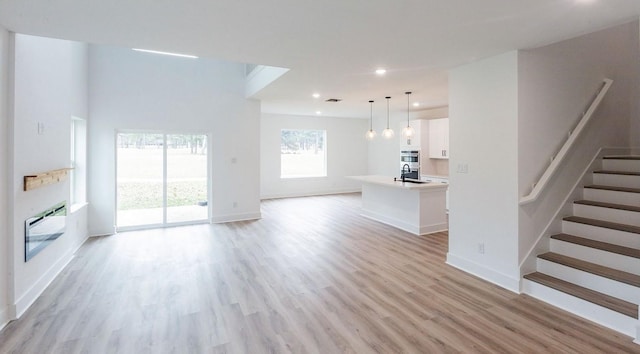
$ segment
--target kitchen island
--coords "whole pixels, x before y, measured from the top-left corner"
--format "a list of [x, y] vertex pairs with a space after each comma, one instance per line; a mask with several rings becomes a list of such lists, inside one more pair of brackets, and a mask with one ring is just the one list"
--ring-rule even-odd
[[353, 176], [349, 178], [362, 182], [362, 215], [369, 218], [398, 228], [417, 235], [422, 235], [447, 230], [448, 226], [446, 211], [446, 192], [449, 185], [436, 182], [425, 182], [419, 183], [403, 182], [399, 179], [395, 182], [393, 177], [373, 175], [367, 176]]

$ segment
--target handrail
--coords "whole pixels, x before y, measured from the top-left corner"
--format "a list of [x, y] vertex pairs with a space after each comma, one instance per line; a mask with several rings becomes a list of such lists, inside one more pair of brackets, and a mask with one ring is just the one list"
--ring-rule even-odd
[[541, 192], [546, 186], [551, 178], [557, 170], [560, 164], [565, 157], [567, 153], [583, 130], [600, 104], [613, 82], [611, 79], [607, 79], [605, 78], [602, 86], [586, 112], [576, 126], [574, 130], [569, 132], [568, 138], [554, 158], [553, 156], [551, 162], [539, 180], [534, 186], [530, 193], [520, 199], [519, 204], [523, 205], [536, 201]]

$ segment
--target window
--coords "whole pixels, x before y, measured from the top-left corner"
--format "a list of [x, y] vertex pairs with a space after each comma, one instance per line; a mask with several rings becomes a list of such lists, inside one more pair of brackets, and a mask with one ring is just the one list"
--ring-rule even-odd
[[327, 176], [326, 167], [326, 130], [287, 130], [283, 129], [281, 132], [281, 178], [321, 177]]
[[70, 205], [85, 203], [86, 201], [86, 121], [80, 118], [72, 117], [71, 119], [70, 136], [70, 166], [72, 169], [70, 172]]

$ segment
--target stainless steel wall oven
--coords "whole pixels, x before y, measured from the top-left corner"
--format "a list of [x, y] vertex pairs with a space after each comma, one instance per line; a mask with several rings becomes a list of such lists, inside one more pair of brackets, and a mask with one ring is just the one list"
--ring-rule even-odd
[[420, 178], [420, 150], [402, 150], [400, 154], [400, 168], [401, 172], [400, 176], [402, 177], [418, 179]]

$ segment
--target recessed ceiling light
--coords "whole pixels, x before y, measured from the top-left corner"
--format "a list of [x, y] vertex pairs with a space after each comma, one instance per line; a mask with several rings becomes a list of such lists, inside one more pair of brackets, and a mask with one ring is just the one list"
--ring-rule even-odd
[[418, 102], [414, 102], [413, 105], [415, 107], [419, 107], [420, 105], [420, 103]]
[[135, 51], [150, 53], [157, 54], [173, 56], [188, 58], [194, 58], [194, 59], [198, 58], [197, 56], [184, 54], [175, 53], [158, 51], [152, 50], [133, 48], [131, 48]]
[[318, 93], [314, 93], [311, 95], [315, 98], [319, 98], [320, 96], [320, 94]]
[[316, 111], [316, 113], [315, 111], [316, 115], [320, 115], [323, 113], [320, 111]]
[[386, 69], [380, 68], [376, 70], [375, 73], [380, 76], [385, 74], [386, 73]]

